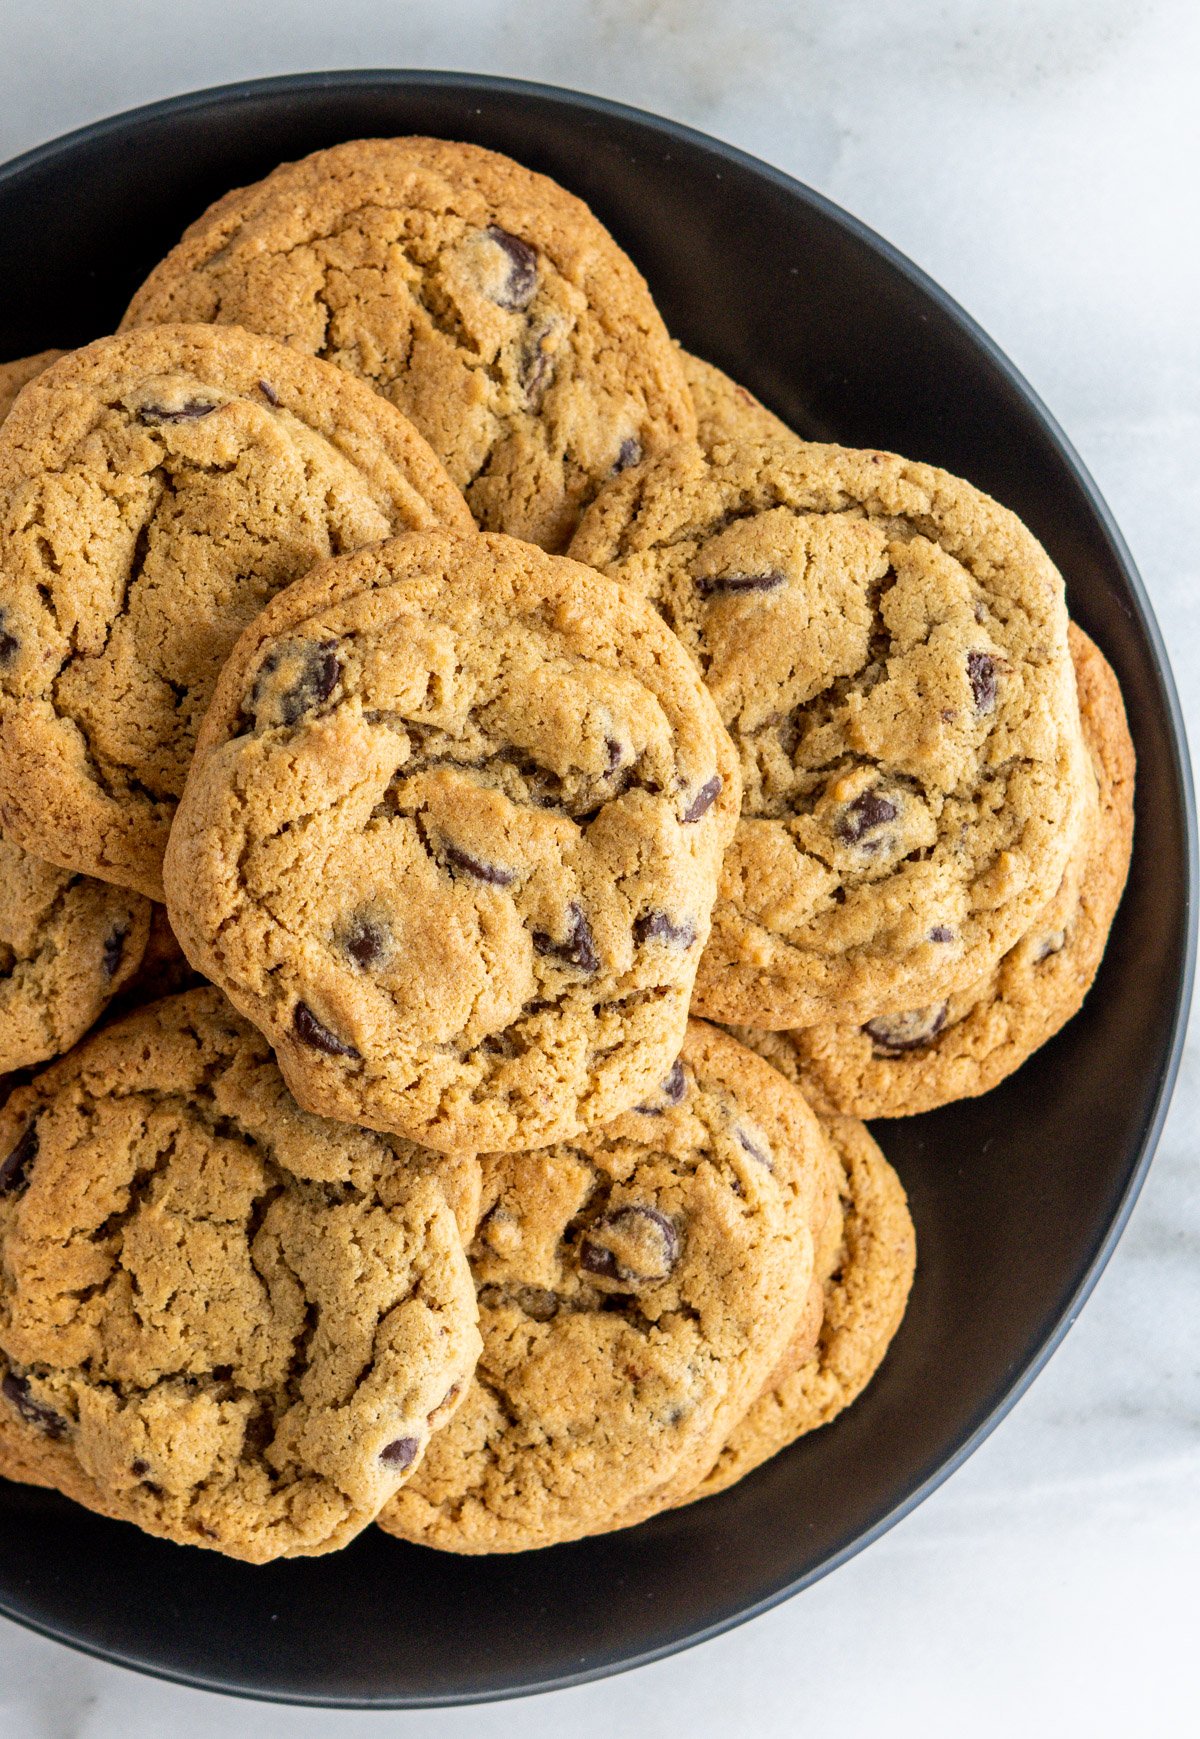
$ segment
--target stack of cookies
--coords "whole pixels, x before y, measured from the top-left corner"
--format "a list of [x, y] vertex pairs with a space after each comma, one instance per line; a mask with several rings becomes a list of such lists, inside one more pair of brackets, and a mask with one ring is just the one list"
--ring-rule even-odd
[[731, 380], [674, 346], [638, 272], [584, 205], [547, 179], [482, 149], [421, 138], [350, 143], [287, 166], [212, 206], [139, 289], [118, 335], [0, 370], [0, 1099], [0, 1469], [161, 1536], [257, 1562], [336, 1549], [367, 1525], [451, 1552], [517, 1551], [618, 1528], [720, 1490], [854, 1401], [880, 1364], [906, 1308], [916, 1249], [903, 1187], [861, 1119], [908, 1115], [992, 1087], [1075, 1013], [1095, 974], [1125, 878], [1132, 836], [1133, 755], [1113, 672], [1067, 616], [1061, 577], [1018, 519], [963, 481], [894, 455], [803, 442]]

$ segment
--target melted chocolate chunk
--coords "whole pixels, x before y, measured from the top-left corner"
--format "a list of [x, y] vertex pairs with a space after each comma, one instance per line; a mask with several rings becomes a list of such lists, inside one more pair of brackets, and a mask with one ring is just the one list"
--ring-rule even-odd
[[1065, 929], [1054, 932], [1048, 933], [1039, 940], [1033, 956], [1033, 963], [1038, 964], [1059, 951], [1065, 946], [1066, 938]]
[[67, 1432], [67, 1421], [55, 1411], [33, 1398], [28, 1380], [8, 1370], [0, 1383], [0, 1392], [15, 1408], [22, 1418], [49, 1437], [56, 1440], [63, 1438]]
[[559, 942], [544, 932], [533, 931], [532, 939], [535, 950], [540, 954], [556, 958], [589, 974], [594, 973], [599, 969], [600, 961], [595, 949], [594, 939], [590, 926], [582, 909], [575, 901], [568, 908], [569, 932], [565, 941]]
[[897, 817], [898, 809], [896, 802], [877, 791], [867, 791], [849, 804], [835, 826], [834, 832], [842, 842], [848, 844], [860, 844], [874, 831]]
[[875, 1054], [881, 1057], [892, 1057], [929, 1045], [943, 1028], [948, 1012], [947, 1004], [943, 1002], [910, 1012], [877, 1018], [865, 1024], [863, 1030], [872, 1040]]
[[357, 916], [352, 920], [343, 942], [345, 951], [357, 965], [365, 969], [373, 967], [386, 957], [389, 951], [389, 936], [385, 928], [377, 922], [362, 916]]
[[635, 1107], [638, 1112], [650, 1116], [660, 1116], [664, 1114], [665, 1105], [673, 1105], [681, 1102], [686, 1093], [686, 1080], [681, 1059], [677, 1059], [659, 1089], [664, 1105], [641, 1104]]
[[661, 1091], [669, 1103], [676, 1104], [683, 1100], [686, 1090], [686, 1081], [684, 1069], [681, 1059], [677, 1059], [662, 1084]]
[[7, 628], [7, 612], [0, 608], [0, 668], [11, 662], [19, 649], [20, 643], [18, 638]]
[[524, 310], [533, 298], [538, 285], [538, 257], [535, 250], [519, 238], [499, 226], [493, 225], [485, 233], [505, 254], [507, 261], [507, 271], [505, 279], [493, 297], [497, 305], [507, 310]]
[[263, 395], [272, 406], [278, 407], [281, 402], [279, 396], [269, 382], [264, 379], [260, 379], [258, 383], [259, 389]]
[[220, 409], [219, 403], [196, 399], [188, 401], [176, 408], [156, 405], [145, 405], [140, 408], [138, 414], [139, 420], [146, 424], [156, 424], [161, 423], [176, 424], [199, 420]]
[[311, 1047], [327, 1055], [359, 1059], [361, 1054], [355, 1047], [340, 1039], [320, 1022], [305, 1002], [301, 1001], [294, 1006], [293, 1027], [298, 1038]]
[[401, 1437], [386, 1445], [380, 1452], [379, 1459], [387, 1466], [402, 1471], [412, 1465], [418, 1455], [420, 1446], [418, 1438]]
[[589, 1229], [579, 1248], [579, 1265], [586, 1273], [632, 1286], [651, 1284], [667, 1278], [677, 1262], [680, 1252], [680, 1238], [674, 1223], [657, 1208], [638, 1204], [630, 1204], [600, 1217]]
[[696, 590], [703, 596], [774, 591], [786, 584], [786, 575], [777, 569], [758, 574], [737, 574], [708, 576], [696, 579]]
[[487, 884], [503, 887], [511, 886], [516, 879], [515, 872], [502, 867], [485, 862], [452, 845], [445, 845], [444, 856], [451, 867]]
[[137, 1458], [131, 1464], [130, 1471], [137, 1479], [143, 1479], [150, 1471], [150, 1464], [143, 1459]]
[[108, 979], [114, 978], [120, 966], [128, 933], [128, 924], [115, 927], [104, 941], [101, 958], [102, 971]]
[[676, 945], [685, 949], [691, 946], [697, 937], [694, 924], [687, 920], [677, 925], [673, 923], [667, 913], [657, 909], [652, 909], [634, 921], [633, 927], [634, 939], [639, 945], [654, 940]]
[[684, 812], [681, 819], [684, 824], [697, 823], [711, 807], [722, 790], [723, 781], [720, 775], [714, 775], [698, 791], [692, 802]]
[[[342, 666], [336, 652], [336, 641], [314, 645], [305, 657], [301, 671], [295, 682], [278, 698], [279, 716], [285, 726], [293, 725], [307, 712], [313, 710], [330, 697], [340, 677]], [[277, 665], [271, 657], [262, 666], [262, 675], [272, 674]]]
[[536, 413], [553, 379], [555, 367], [554, 356], [543, 346], [552, 329], [548, 326], [543, 326], [530, 333], [528, 341], [522, 350], [518, 370], [518, 378], [528, 408]]
[[5, 1160], [0, 1163], [0, 1195], [13, 1194], [24, 1188], [28, 1180], [28, 1169], [38, 1154], [39, 1140], [36, 1121], [29, 1124]]
[[980, 715], [992, 711], [996, 701], [997, 685], [995, 662], [992, 656], [986, 653], [972, 651], [967, 654], [967, 672], [973, 696], [976, 713]]
[[612, 468], [612, 475], [618, 475], [626, 469], [639, 463], [643, 455], [643, 451], [640, 441], [634, 437], [628, 437], [621, 442], [616, 459]]
[[611, 737], [605, 737], [605, 745], [607, 760], [607, 772], [611, 774], [621, 766], [623, 761], [623, 749], [619, 741]]
[[769, 1152], [765, 1151], [745, 1130], [742, 1126], [737, 1125], [734, 1132], [739, 1145], [749, 1156], [762, 1165], [769, 1171], [774, 1171], [773, 1160]]

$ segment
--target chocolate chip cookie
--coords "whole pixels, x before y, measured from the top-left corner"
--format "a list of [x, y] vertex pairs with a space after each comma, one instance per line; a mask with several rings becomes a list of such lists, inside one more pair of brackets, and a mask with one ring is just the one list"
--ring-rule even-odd
[[479, 1291], [484, 1351], [462, 1409], [433, 1446], [412, 1482], [379, 1517], [387, 1531], [440, 1549], [471, 1553], [525, 1550], [601, 1531], [670, 1505], [694, 1485], [783, 1352], [808, 1293], [813, 1258], [809, 1219], [823, 1137], [803, 1098], [757, 1058], [711, 1027], [692, 1023], [680, 1059], [644, 1104], [585, 1139], [544, 1152], [484, 1157], [483, 1215], [470, 1256]]
[[479, 1345], [475, 1298], [459, 1227], [441, 1186], [442, 1164], [399, 1143], [304, 1115], [289, 1097], [264, 1041], [210, 988], [168, 1000], [110, 1026], [11, 1096], [0, 1117], [0, 1470], [50, 1483], [88, 1507], [161, 1536], [255, 1562], [332, 1550], [350, 1540], [415, 1471], [433, 1433], [449, 1418], [469, 1380]]
[[724, 1490], [798, 1438], [833, 1419], [859, 1396], [879, 1367], [902, 1321], [915, 1270], [916, 1254], [914, 1230], [901, 1183], [862, 1122], [847, 1118], [830, 1118], [822, 1125], [843, 1167], [837, 1225], [840, 1235], [825, 1287], [825, 1307], [816, 1347], [803, 1359], [796, 1344], [788, 1347], [780, 1366], [731, 1433], [708, 1472], [683, 1501], [691, 1501]]
[[1126, 879], [1132, 846], [1135, 759], [1116, 676], [1096, 646], [1072, 623], [1070, 636], [1085, 741], [1094, 773], [1089, 808], [1058, 890], [1030, 929], [983, 981], [954, 992], [927, 1008], [856, 1024], [833, 1024], [790, 1033], [806, 1095], [817, 1109], [868, 1117], [905, 1116], [988, 1091], [1015, 1070], [1079, 1010], [1097, 972]]
[[325, 566], [277, 597], [238, 644], [218, 683], [166, 856], [170, 918], [188, 957], [268, 1035], [297, 1099], [324, 1114], [398, 1131], [439, 1150], [537, 1147], [601, 1125], [651, 1092], [679, 1051], [722, 856], [736, 820], [739, 777], [727, 736], [685, 653], [651, 609], [590, 570], [501, 535], [409, 534]]
[[36, 1064], [65, 1052], [87, 1031], [138, 970], [146, 948], [151, 922], [151, 903], [139, 895], [88, 877], [64, 871], [29, 854], [0, 835], [0, 1052], [0, 1075]]
[[229, 193], [195, 223], [134, 297], [124, 326], [169, 320], [232, 321], [318, 355], [370, 383], [416, 423], [465, 494], [479, 524], [561, 551], [585, 505], [608, 475], [694, 431], [694, 416], [679, 360], [642, 277], [586, 206], [552, 181], [498, 154], [469, 145], [424, 138], [357, 140], [281, 166], [260, 183]]
[[697, 979], [696, 1012], [771, 1028], [860, 1019], [926, 1006], [987, 971], [1030, 926], [1059, 883], [1077, 826], [1084, 762], [1061, 579], [1038, 543], [1014, 516], [962, 480], [889, 454], [781, 440], [676, 451], [608, 484], [581, 524], [571, 551], [654, 604], [695, 660], [741, 755], [743, 818], [724, 865], [712, 933]]
[[63, 355], [62, 351], [52, 349], [0, 364], [0, 422], [4, 421], [23, 387]]
[[471, 524], [465, 505], [425, 443], [398, 413], [346, 374], [271, 341], [226, 327], [153, 328], [103, 340], [61, 359], [26, 387], [0, 431], [0, 802], [7, 836], [37, 855], [161, 899], [161, 857], [197, 729], [221, 665], [237, 637], [273, 594], [325, 557], [412, 527]]
[[791, 432], [784, 423], [764, 406], [745, 388], [712, 364], [681, 350], [680, 358], [696, 414], [698, 443], [704, 452], [711, 455], [716, 447], [749, 442], [791, 438]]

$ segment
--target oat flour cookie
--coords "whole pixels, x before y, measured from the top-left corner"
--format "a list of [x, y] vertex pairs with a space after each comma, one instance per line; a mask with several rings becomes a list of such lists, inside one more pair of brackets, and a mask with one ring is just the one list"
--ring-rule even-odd
[[1097, 972], [1126, 879], [1132, 844], [1135, 758], [1116, 677], [1097, 647], [1072, 623], [1070, 633], [1084, 735], [1095, 777], [1088, 812], [1057, 891], [1031, 928], [982, 982], [952, 993], [927, 1008], [857, 1024], [833, 1024], [790, 1033], [804, 1089], [816, 1109], [869, 1117], [905, 1116], [988, 1091], [1016, 1069], [1078, 1011]]
[[0, 1116], [0, 1387], [0, 1471], [52, 1484], [88, 1507], [158, 1535], [252, 1561], [329, 1551], [354, 1537], [409, 1475], [467, 1386], [478, 1348], [475, 1298], [460, 1231], [440, 1184], [441, 1164], [403, 1144], [311, 1118], [291, 1101], [263, 1039], [208, 988], [172, 999], [114, 1024], [12, 1095]]
[[484, 1157], [484, 1213], [470, 1257], [479, 1288], [484, 1351], [464, 1404], [411, 1483], [379, 1518], [386, 1530], [436, 1548], [471, 1553], [524, 1550], [609, 1529], [667, 1506], [690, 1489], [779, 1358], [805, 1302], [811, 1270], [810, 1202], [823, 1139], [807, 1104], [760, 1061], [711, 1027], [692, 1023], [681, 1058], [646, 1104], [580, 1141], [543, 1152]]
[[678, 358], [640, 274], [582, 202], [543, 176], [476, 146], [422, 138], [353, 141], [281, 166], [262, 182], [228, 194], [199, 219], [140, 289], [124, 324], [180, 319], [231, 322], [270, 334], [361, 377], [412, 418], [463, 490], [479, 523], [558, 550], [564, 547], [583, 507], [608, 475], [694, 431], [694, 416]]
[[775, 1374], [732, 1432], [705, 1478], [687, 1495], [686, 1502], [722, 1491], [795, 1440], [831, 1420], [854, 1401], [878, 1370], [903, 1317], [915, 1270], [915, 1238], [904, 1192], [897, 1176], [861, 1121], [833, 1117], [822, 1124], [844, 1168], [838, 1219], [841, 1236], [833, 1268], [826, 1281], [824, 1317], [815, 1349], [800, 1363], [795, 1345], [789, 1348]]
[[891, 455], [790, 441], [679, 450], [610, 483], [588, 513], [571, 551], [654, 603], [696, 661], [740, 752], [743, 776], [742, 822], [724, 865], [713, 930], [697, 979], [696, 1012], [776, 1028], [874, 1016], [924, 1005], [987, 970], [1030, 924], [1059, 882], [1073, 836], [1084, 766], [1061, 580], [1042, 549], [1014, 516], [959, 479]]
[[697, 439], [704, 452], [711, 455], [716, 446], [793, 437], [786, 425], [763, 405], [745, 388], [713, 365], [682, 350], [680, 356], [697, 419]]
[[151, 922], [151, 903], [138, 894], [47, 864], [0, 837], [0, 1074], [37, 1064], [68, 1050], [92, 1025], [137, 972], [146, 948]]
[[422, 439], [397, 413], [345, 374], [280, 345], [233, 329], [200, 326], [150, 329], [100, 341], [59, 361], [26, 388], [0, 431], [0, 800], [6, 834], [41, 857], [161, 898], [161, 856], [198, 727], [220, 666], [238, 635], [274, 593], [325, 557], [409, 528], [471, 524], [464, 504]]
[[64, 351], [51, 349], [26, 357], [0, 364], [0, 424], [6, 418], [22, 388], [63, 355]]
[[327, 565], [274, 601], [240, 642], [221, 676], [171, 838], [166, 873], [171, 919], [187, 954], [269, 1036], [296, 1097], [322, 1114], [396, 1130], [440, 1150], [537, 1147], [599, 1125], [646, 1096], [678, 1053], [721, 860], [737, 811], [737, 772], [727, 738], [687, 658], [653, 611], [588, 569], [502, 536], [412, 535]]

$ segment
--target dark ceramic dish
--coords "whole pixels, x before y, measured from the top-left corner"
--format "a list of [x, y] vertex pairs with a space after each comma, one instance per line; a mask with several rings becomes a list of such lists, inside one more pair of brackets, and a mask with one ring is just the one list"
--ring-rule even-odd
[[372, 1530], [337, 1556], [253, 1568], [152, 1540], [40, 1492], [0, 1482], [0, 1609], [34, 1629], [117, 1662], [212, 1689], [319, 1704], [409, 1706], [492, 1698], [580, 1682], [699, 1642], [806, 1586], [876, 1537], [957, 1467], [1013, 1404], [1071, 1324], [1119, 1237], [1150, 1160], [1177, 1067], [1195, 954], [1195, 819], [1182, 724], [1161, 638], [1133, 565], [1105, 505], [1060, 431], [1004, 357], [940, 290], [863, 226], [779, 172], [685, 128], [591, 98], [502, 80], [386, 72], [288, 78], [189, 95], [104, 122], [35, 151], [0, 171], [0, 356], [83, 342], [112, 328], [141, 277], [214, 197], [285, 160], [350, 137], [419, 132], [481, 142], [554, 176], [589, 201], [645, 272], [671, 329], [684, 344], [733, 372], [805, 435], [891, 448], [962, 474], [1023, 515], [1065, 573], [1072, 611], [1117, 666], [1138, 747], [1138, 828], [1132, 876], [1098, 983], [1081, 1016], [996, 1093], [879, 1131], [909, 1190], [921, 1257], [909, 1313], [878, 1379], [838, 1423], [800, 1442], [725, 1495], [628, 1531], [517, 1558], [461, 1559], [399, 1544]]

